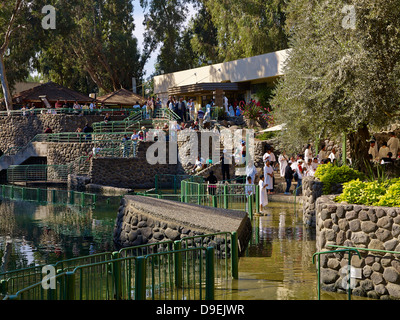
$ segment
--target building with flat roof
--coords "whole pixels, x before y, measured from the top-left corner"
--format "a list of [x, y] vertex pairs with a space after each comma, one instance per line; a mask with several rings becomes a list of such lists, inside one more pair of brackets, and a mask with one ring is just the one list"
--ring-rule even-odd
[[154, 93], [161, 99], [163, 103], [167, 103], [169, 96], [182, 97], [187, 99], [191, 98], [196, 102], [196, 106], [202, 105], [204, 107], [207, 102], [214, 97], [217, 106], [222, 106], [222, 100], [225, 95], [230, 101], [238, 99], [248, 101], [255, 96], [257, 89], [260, 85], [273, 84], [275, 80], [283, 75], [283, 69], [290, 49], [279, 51], [251, 57], [232, 61], [215, 64], [188, 70], [165, 74], [154, 77]]

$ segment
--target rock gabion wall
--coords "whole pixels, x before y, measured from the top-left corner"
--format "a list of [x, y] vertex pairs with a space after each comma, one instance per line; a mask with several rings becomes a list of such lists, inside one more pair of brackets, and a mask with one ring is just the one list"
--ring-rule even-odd
[[303, 183], [302, 187], [303, 203], [303, 223], [308, 226], [312, 227], [316, 227], [316, 200], [322, 195], [323, 183], [314, 177], [304, 177], [302, 183]]
[[[118, 211], [115, 225], [113, 238], [117, 249], [145, 244], [171, 240], [174, 241], [198, 235], [211, 234], [222, 232], [237, 232], [239, 245], [239, 253], [243, 253], [246, 248], [251, 236], [252, 229], [250, 220], [245, 212], [213, 208], [187, 204], [172, 201], [155, 199], [146, 197], [134, 196], [125, 196], [121, 201], [121, 205]], [[211, 246], [222, 250], [221, 246], [226, 244], [211, 237], [203, 245]], [[230, 251], [230, 242], [226, 243]]]
[[[336, 203], [333, 200], [336, 196], [321, 196], [316, 203], [316, 239], [317, 251], [334, 250], [328, 245], [334, 245], [383, 250], [399, 252], [399, 254], [391, 253], [360, 251], [361, 259], [356, 255], [352, 256], [351, 263], [355, 276], [352, 293], [353, 295], [366, 296], [377, 299], [400, 299], [400, 212], [400, 208], [377, 207]], [[326, 254], [321, 256], [321, 275], [322, 289], [329, 291], [345, 292], [346, 288], [348, 254]]]
[[[0, 117], [0, 149], [4, 152], [11, 147], [21, 147], [27, 144], [38, 134], [42, 134], [48, 125], [52, 129], [54, 133], [69, 132], [75, 132], [78, 127], [83, 128], [86, 123], [93, 124], [91, 123], [103, 121], [104, 115], [89, 115], [83, 116], [59, 114], [60, 115], [44, 114], [36, 114], [38, 115], [24, 116], [4, 116]], [[123, 120], [125, 116], [114, 116], [111, 120]]]
[[[303, 223], [308, 226], [312, 227], [316, 227], [316, 203], [317, 199], [323, 195], [323, 188], [324, 184], [317, 178], [313, 177], [304, 177], [302, 182], [303, 202]], [[342, 193], [343, 189], [343, 184], [336, 184], [331, 187], [332, 194], [338, 194]]]

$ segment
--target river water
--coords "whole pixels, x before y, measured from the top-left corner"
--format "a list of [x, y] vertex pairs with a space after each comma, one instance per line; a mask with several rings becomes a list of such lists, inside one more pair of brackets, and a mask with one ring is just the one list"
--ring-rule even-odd
[[[22, 268], [33, 265], [49, 264], [61, 260], [107, 251], [113, 251], [112, 235], [116, 216], [120, 202], [119, 198], [100, 198], [95, 206], [83, 208], [75, 206], [40, 204], [33, 202], [2, 200], [0, 206], [0, 272]], [[217, 300], [227, 299], [232, 300], [317, 300], [317, 276], [315, 266], [312, 262], [312, 256], [316, 252], [315, 241], [315, 232], [302, 224], [301, 206], [297, 205], [297, 211], [293, 204], [270, 202], [263, 216], [254, 216], [252, 240], [245, 254], [239, 261], [239, 280], [234, 280], [224, 288], [216, 288], [215, 296]], [[322, 293], [322, 300], [346, 300], [346, 295], [342, 294]]]

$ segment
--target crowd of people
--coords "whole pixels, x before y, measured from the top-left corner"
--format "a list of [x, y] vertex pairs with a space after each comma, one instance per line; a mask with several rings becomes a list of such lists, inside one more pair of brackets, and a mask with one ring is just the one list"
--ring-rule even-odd
[[399, 140], [396, 136], [394, 132], [390, 132], [388, 141], [383, 141], [382, 146], [378, 149], [377, 143], [374, 139], [370, 141], [370, 147], [368, 152], [370, 161], [374, 163], [384, 164], [388, 164], [392, 163], [396, 160], [400, 160], [400, 145]]
[[[312, 151], [309, 143], [302, 154], [298, 154], [296, 158], [293, 156], [289, 157], [284, 151], [279, 156], [277, 162], [271, 146], [263, 156], [264, 168], [259, 180], [260, 200], [260, 212], [268, 203], [268, 195], [274, 193], [274, 169], [279, 171], [281, 177], [285, 179], [286, 187], [284, 194], [289, 195], [293, 180], [297, 182], [297, 186], [295, 191], [296, 195], [300, 195], [301, 191], [303, 177], [314, 176], [319, 165], [330, 163], [334, 164], [338, 161], [336, 149], [332, 148], [329, 152], [324, 145], [316, 157]], [[389, 164], [395, 161], [400, 161], [400, 147], [399, 140], [393, 131], [389, 133], [390, 138], [387, 142], [383, 142], [379, 151], [376, 145], [376, 141], [371, 141], [369, 152], [371, 162], [378, 164]], [[254, 184], [255, 168], [253, 164], [247, 166], [247, 184]], [[252, 171], [253, 175], [249, 174]]]

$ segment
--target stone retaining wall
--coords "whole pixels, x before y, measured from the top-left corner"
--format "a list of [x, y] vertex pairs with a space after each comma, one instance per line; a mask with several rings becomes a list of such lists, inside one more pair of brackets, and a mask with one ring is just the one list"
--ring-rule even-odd
[[[11, 147], [22, 147], [29, 143], [37, 134], [42, 134], [48, 125], [52, 129], [54, 133], [69, 132], [75, 132], [78, 127], [83, 128], [86, 123], [93, 124], [91, 123], [103, 121], [104, 115], [89, 115], [83, 116], [59, 114], [60, 115], [44, 114], [36, 114], [38, 115], [26, 116], [4, 116], [0, 117], [0, 150], [4, 152]], [[126, 116], [113, 116], [111, 120], [123, 120]]]
[[182, 239], [185, 237], [223, 232], [237, 232], [239, 244], [239, 253], [242, 254], [245, 250], [250, 239], [252, 230], [251, 223], [247, 213], [233, 210], [227, 210], [188, 204], [171, 201], [138, 196], [126, 196], [122, 199], [120, 208], [119, 208], [114, 231], [114, 242], [117, 248], [127, 247], [170, 240], [174, 241]]
[[[323, 195], [323, 183], [318, 179], [314, 177], [304, 177], [302, 181], [303, 209], [303, 223], [308, 226], [312, 227], [316, 227], [316, 200]], [[331, 187], [333, 192], [331, 193], [338, 194], [342, 193], [343, 185], [341, 184], [337, 184]]]
[[[316, 202], [316, 239], [317, 251], [334, 250], [330, 245], [335, 245], [383, 250], [400, 252], [400, 208], [377, 207], [336, 203], [332, 200], [336, 197], [332, 195], [319, 197]], [[377, 299], [400, 299], [400, 254], [395, 254], [360, 251], [362, 259], [355, 255], [350, 259], [357, 278], [354, 285], [353, 295], [366, 296]], [[321, 256], [321, 279], [322, 289], [329, 291], [345, 292], [347, 260], [347, 254], [327, 254]]]

